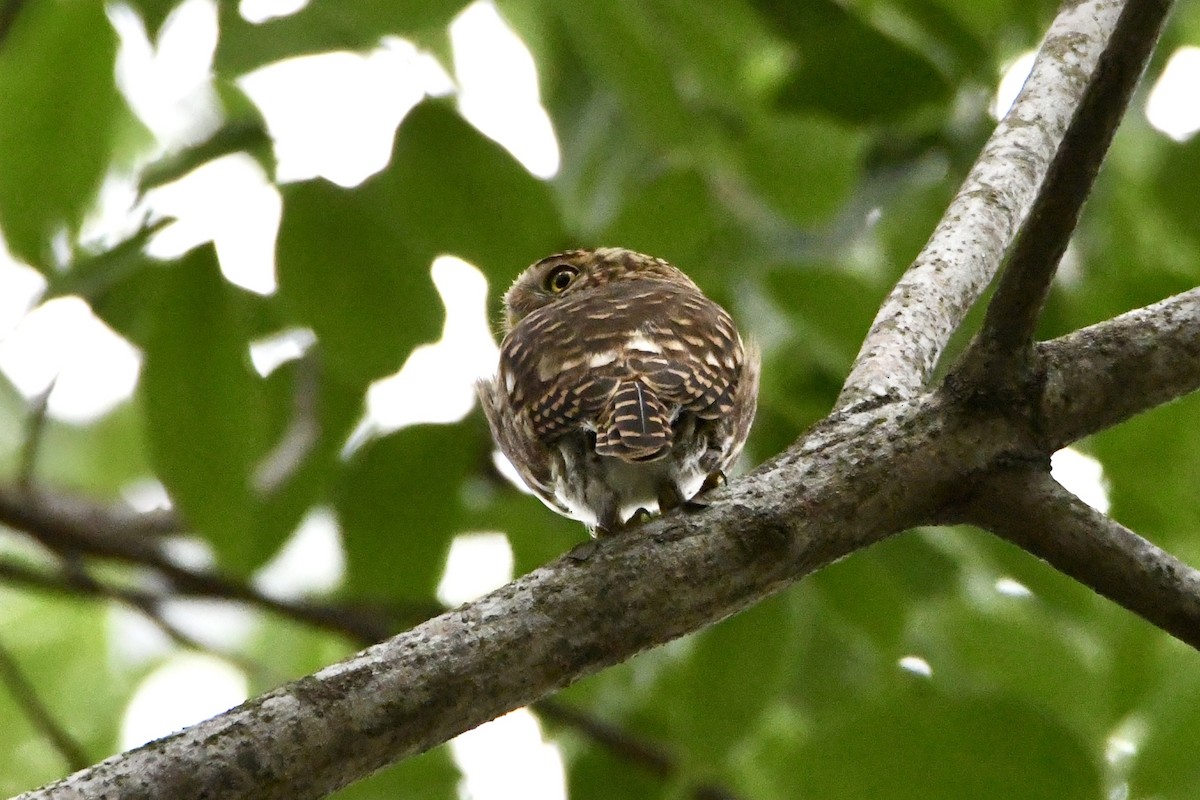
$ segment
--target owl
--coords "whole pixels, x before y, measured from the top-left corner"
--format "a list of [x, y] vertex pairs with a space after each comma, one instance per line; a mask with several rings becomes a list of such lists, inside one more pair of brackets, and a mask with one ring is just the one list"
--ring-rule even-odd
[[479, 382], [478, 393], [496, 443], [534, 493], [553, 510], [584, 522], [594, 536], [617, 533], [632, 519], [643, 520], [651, 510], [670, 511], [724, 481], [724, 475], [746, 441], [756, 409], [760, 359], [756, 347], [743, 341], [727, 311], [711, 300], [681, 270], [661, 259], [619, 248], [568, 251], [541, 260], [523, 271], [504, 297], [505, 327], [496, 377]]

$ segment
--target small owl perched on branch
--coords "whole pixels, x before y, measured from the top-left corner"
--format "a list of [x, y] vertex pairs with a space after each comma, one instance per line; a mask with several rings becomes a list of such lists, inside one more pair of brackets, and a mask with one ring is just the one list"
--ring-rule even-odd
[[669, 511], [721, 482], [746, 440], [756, 408], [759, 370], [758, 350], [744, 343], [727, 312], [711, 300], [681, 271], [664, 260], [618, 248], [569, 251], [543, 259], [524, 271], [505, 295], [505, 332], [497, 377], [479, 383], [479, 395], [496, 442], [532, 490], [553, 510], [586, 523], [593, 535], [612, 534], [653, 506]]

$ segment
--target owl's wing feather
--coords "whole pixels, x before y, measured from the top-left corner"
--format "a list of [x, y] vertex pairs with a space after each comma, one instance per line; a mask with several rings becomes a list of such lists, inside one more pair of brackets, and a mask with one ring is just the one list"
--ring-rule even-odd
[[732, 409], [743, 364], [743, 345], [728, 314], [693, 287], [662, 280], [643, 279], [611, 283], [597, 291], [564, 298], [529, 315], [507, 335], [501, 349], [500, 389], [508, 390], [514, 408], [521, 409], [539, 440], [547, 443], [570, 431], [583, 429], [595, 432], [597, 452], [630, 460], [648, 460], [668, 453], [672, 423], [681, 411], [716, 420]]
[[527, 417], [515, 411], [504, 387], [494, 378], [477, 381], [476, 390], [482, 407], [498, 446], [517, 470], [528, 487], [545, 503], [562, 514], [567, 515], [569, 510], [556, 498], [551, 464], [553, 456], [545, 444], [532, 435]]
[[671, 421], [667, 409], [654, 393], [638, 379], [621, 382], [610, 403], [603, 408], [597, 426], [596, 452], [601, 455], [614, 456], [630, 461], [648, 461], [665, 455], [671, 447]]

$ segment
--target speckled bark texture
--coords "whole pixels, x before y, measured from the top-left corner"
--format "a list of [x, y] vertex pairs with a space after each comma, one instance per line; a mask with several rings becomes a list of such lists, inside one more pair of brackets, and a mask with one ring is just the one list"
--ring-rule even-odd
[[[1028, 415], [981, 409], [942, 392], [826, 420], [809, 431], [797, 445], [717, 494], [708, 510], [656, 520], [635, 533], [603, 541], [585, 562], [564, 557], [496, 591], [309, 677], [296, 681], [183, 732], [114, 758], [25, 798], [315, 798], [398, 759], [418, 752], [612, 664], [731, 615], [840, 557], [914, 525], [960, 519], [1000, 529], [992, 507], [978, 499], [978, 487], [1016, 463], [1039, 464], [1049, 456], [1042, 442], [1089, 434], [1111, 421], [1100, 412], [1090, 419], [1061, 399], [1093, 392], [1096, 374], [1111, 374], [1111, 384], [1132, 383], [1158, 399], [1181, 394], [1200, 385], [1200, 358], [1171, 367], [1135, 355], [1146, 345], [1134, 336], [1123, 351], [1119, 331], [1133, 324], [1158, 331], [1156, 341], [1170, 353], [1196, 347], [1200, 334], [1195, 292], [1045, 345], [1045, 368], [1056, 375], [1046, 396], [1031, 401], [1045, 410], [1039, 431], [1027, 427]], [[1194, 580], [1155, 584], [1156, 607], [1173, 616], [1197, 603]], [[1103, 589], [1136, 611], [1146, 603], [1121, 598], [1119, 580]], [[1033, 526], [1030, 541], [1052, 538], [1052, 529]], [[1161, 553], [1170, 570], [1188, 577], [1188, 568]], [[1057, 567], [1087, 576], [1087, 571], [1047, 556]], [[1141, 564], [1140, 549], [1122, 557]], [[1112, 342], [1100, 350], [1092, 345], [1097, 339]]]
[[[1143, 67], [1139, 60], [1096, 74], [1104, 44], [1129, 14], [1163, 15], [1168, 4], [1159, 0], [1068, 2], [1051, 30], [1023, 96], [997, 131], [922, 254], [880, 311], [833, 415], [808, 430], [790, 449], [714, 495], [704, 511], [674, 514], [600, 543], [585, 561], [564, 556], [475, 602], [457, 608], [377, 646], [172, 736], [118, 756], [23, 798], [101, 798], [315, 798], [624, 659], [730, 616], [835, 560], [916, 525], [966, 521], [1003, 536], [1189, 643], [1200, 646], [1200, 574], [1079, 502], [1049, 479], [1049, 457], [1056, 448], [1200, 388], [1200, 289], [1035, 347], [1017, 327], [1012, 354], [982, 380], [980, 369], [953, 369], [943, 385], [930, 385], [934, 364], [967, 310], [995, 273], [1069, 132], [1085, 90], [1097, 80], [1125, 80]], [[1035, 314], [1055, 265], [1061, 241], [1032, 252], [1007, 301]], [[1082, 198], [1072, 207], [1050, 204], [1045, 213], [1070, 215], [1049, 237], [1066, 237]], [[1144, 25], [1139, 36], [1152, 40], [1158, 25]]]
[[1108, 517], [1085, 504], [1044, 473], [1016, 470], [996, 473], [968, 510], [968, 516], [976, 523], [1032, 553], [1196, 648], [1200, 650], [1200, 573]]
[[1001, 120], [925, 247], [882, 305], [863, 344], [838, 399], [838, 407], [913, 397], [923, 390], [952, 334], [1001, 266], [1003, 257], [1035, 200], [1069, 125], [1126, 3], [1113, 0], [1066, 4], [1046, 35], [1028, 81], [1006, 116]]

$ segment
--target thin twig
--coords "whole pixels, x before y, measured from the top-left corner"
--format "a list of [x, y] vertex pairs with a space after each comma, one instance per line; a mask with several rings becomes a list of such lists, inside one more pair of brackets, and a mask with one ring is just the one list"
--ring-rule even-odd
[[81, 596], [113, 600], [142, 615], [178, 646], [194, 651], [211, 653], [235, 664], [265, 683], [275, 684], [285, 679], [283, 675], [261, 663], [242, 655], [218, 649], [199, 641], [169, 621], [163, 613], [163, 604], [178, 597], [117, 585], [100, 580], [87, 572], [83, 565], [63, 562], [61, 570], [54, 572], [34, 568], [12, 560], [0, 560], [0, 582], [22, 585], [35, 590], [76, 597]]
[[[679, 759], [664, 749], [632, 734], [624, 728], [608, 723], [551, 699], [537, 701], [532, 707], [543, 717], [578, 731], [619, 758], [643, 768], [655, 776], [666, 779], [678, 776], [681, 769]], [[724, 787], [710, 782], [705, 782], [691, 787], [690, 794], [696, 800], [737, 800], [737, 796]]]
[[46, 426], [49, 400], [56, 386], [58, 379], [57, 374], [45, 389], [31, 400], [25, 427], [25, 436], [22, 445], [21, 456], [17, 479], [19, 487], [26, 488], [33, 484]]
[[1126, 107], [1153, 50], [1172, 4], [1171, 0], [1128, 0], [1106, 45], [1026, 221], [1018, 235], [987, 312], [981, 330], [955, 369], [962, 381], [970, 387], [995, 386], [1027, 365], [1031, 352], [1034, 330], [1054, 275]]
[[0, 641], [0, 679], [6, 684], [13, 699], [34, 728], [38, 730], [60, 754], [73, 771], [85, 768], [92, 762], [83, 747], [55, 718], [38, 694], [35, 686], [28, 680], [20, 666], [4, 644]]
[[1079, 581], [1193, 647], [1200, 650], [1200, 573], [1080, 500], [1043, 471], [1013, 470], [994, 475], [981, 486], [977, 497], [963, 509], [963, 520], [988, 530], [1050, 563], [1053, 567]]
[[119, 520], [99, 507], [78, 499], [41, 491], [36, 492], [0, 486], [0, 522], [24, 533], [60, 555], [83, 554], [149, 567], [162, 575], [182, 594], [245, 602], [298, 621], [341, 632], [351, 632], [356, 639], [374, 642], [391, 635], [397, 628], [392, 619], [362, 607], [283, 600], [264, 595], [246, 583], [214, 572], [196, 570], [176, 563], [163, 551], [160, 541], [137, 535], [137, 526], [127, 527]]

